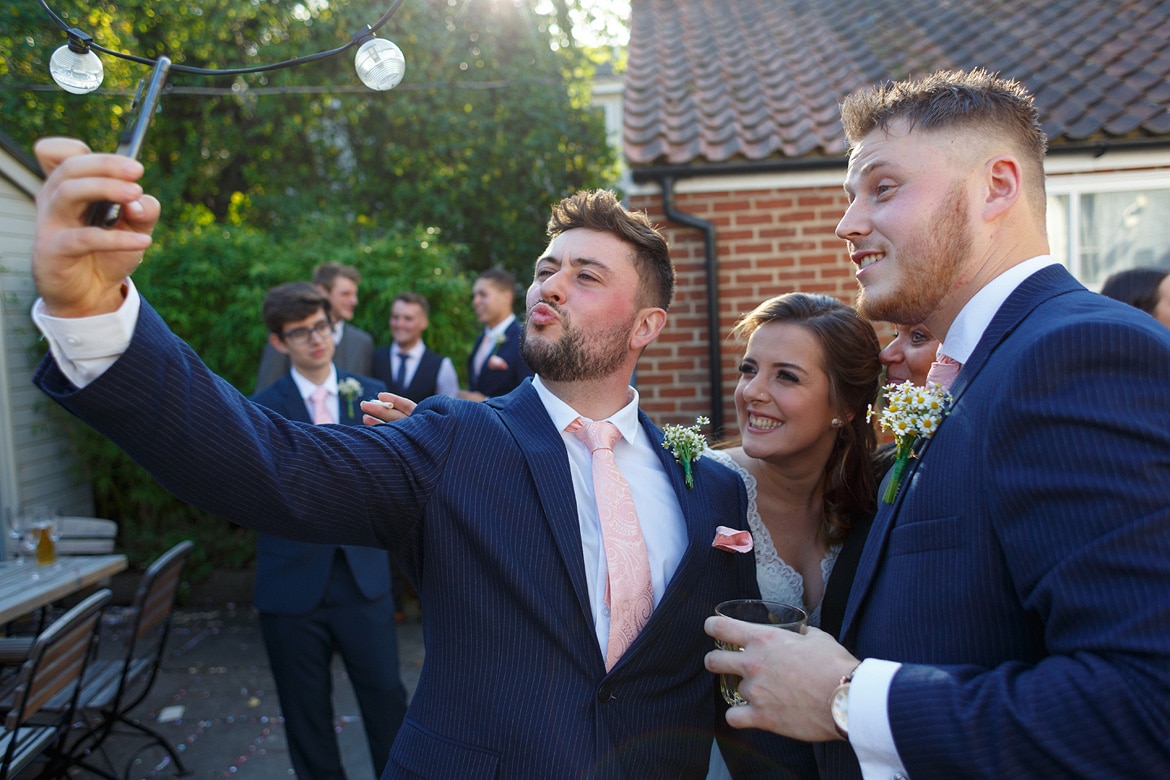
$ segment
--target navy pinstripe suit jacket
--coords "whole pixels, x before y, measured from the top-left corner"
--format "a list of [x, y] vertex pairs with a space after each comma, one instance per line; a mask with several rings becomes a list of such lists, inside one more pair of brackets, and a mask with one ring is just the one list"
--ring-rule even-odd
[[[954, 408], [919, 455], [893, 504], [879, 508], [854, 580], [841, 634], [857, 655], [904, 662], [892, 685], [887, 707], [898, 752], [913, 780], [966, 777], [1155, 777], [1170, 771], [1170, 335], [1153, 317], [1085, 290], [1060, 266], [1051, 266], [1031, 276], [1006, 300], [953, 385]], [[822, 755], [826, 777], [857, 777], [855, 760], [844, 742], [827, 743]]]
[[[426, 664], [383, 777], [483, 778], [632, 777], [704, 778], [713, 733], [724, 726], [713, 677], [703, 667], [703, 656], [713, 645], [701, 627], [719, 600], [757, 593], [753, 557], [711, 548], [716, 523], [740, 524], [747, 499], [734, 473], [708, 461], [698, 463], [694, 490], [687, 490], [669, 451], [659, 450], [687, 522], [688, 548], [646, 628], [609, 674], [591, 622], [576, 508], [564, 444], [529, 382], [506, 396], [481, 404], [432, 397], [402, 423], [368, 428], [296, 424], [251, 402], [210, 372], [145, 303], [130, 347], [103, 376], [79, 392], [48, 359], [37, 375], [41, 388], [126, 450], [177, 495], [237, 523], [310, 542], [388, 547], [417, 588], [423, 603]], [[658, 444], [662, 434], [642, 415], [643, 430]]]

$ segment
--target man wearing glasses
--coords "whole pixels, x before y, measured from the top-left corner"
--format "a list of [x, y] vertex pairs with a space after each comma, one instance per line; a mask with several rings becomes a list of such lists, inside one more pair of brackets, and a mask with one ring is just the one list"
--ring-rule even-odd
[[[304, 543], [260, 533], [257, 542], [257, 565], [254, 598], [285, 721], [292, 765], [301, 780], [345, 779], [334, 729], [331, 664], [334, 646], [339, 649], [358, 700], [376, 774], [381, 772], [406, 709], [406, 693], [399, 675], [398, 651], [388, 556], [380, 548]], [[335, 349], [329, 299], [315, 285], [291, 282], [271, 289], [264, 300], [263, 315], [273, 349], [289, 357], [290, 370], [252, 399], [288, 419], [324, 424], [361, 425], [360, 401], [387, 389], [381, 381], [340, 370], [333, 363]]]

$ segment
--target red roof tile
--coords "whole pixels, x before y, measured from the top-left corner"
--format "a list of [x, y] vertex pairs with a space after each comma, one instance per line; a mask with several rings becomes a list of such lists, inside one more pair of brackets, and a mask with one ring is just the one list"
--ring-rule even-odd
[[624, 153], [632, 166], [840, 156], [847, 150], [837, 114], [837, 102], [850, 91], [882, 81], [924, 75], [938, 69], [982, 67], [1019, 80], [1033, 91], [1051, 146], [1116, 139], [1128, 140], [1170, 135], [1170, 2], [1153, 0], [633, 0], [624, 112]]

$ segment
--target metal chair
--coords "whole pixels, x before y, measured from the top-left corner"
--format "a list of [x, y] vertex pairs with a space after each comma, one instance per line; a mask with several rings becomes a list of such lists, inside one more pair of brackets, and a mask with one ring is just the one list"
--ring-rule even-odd
[[[146, 737], [169, 754], [179, 774], [188, 774], [178, 753], [162, 734], [131, 717], [129, 713], [146, 698], [160, 670], [182, 569], [194, 545], [190, 540], [174, 546], [151, 564], [140, 581], [130, 608], [130, 629], [125, 652], [121, 657], [95, 660], [88, 669], [77, 702], [77, 712], [85, 717], [87, 726], [68, 748], [71, 765], [82, 767], [103, 777], [117, 780], [118, 775], [102, 745], [113, 733]], [[109, 771], [93, 765], [90, 761], [96, 751], [102, 754]], [[128, 728], [115, 731], [118, 724]], [[133, 764], [123, 774], [128, 777]]]
[[[79, 516], [65, 516], [56, 519], [56, 554], [69, 556], [110, 554], [114, 552], [117, 524], [114, 520]], [[23, 620], [15, 629], [10, 626], [8, 635], [0, 636], [0, 667], [18, 666], [28, 658], [35, 636], [59, 613], [84, 599], [90, 592], [109, 585], [108, 578], [80, 593], [73, 594], [61, 600], [60, 605], [52, 608], [44, 607], [38, 613]]]
[[17, 678], [0, 743], [3, 757], [0, 761], [0, 780], [7, 780], [42, 758], [50, 763], [41, 775], [52, 775], [54, 766], [61, 772], [67, 762], [63, 752], [77, 704], [80, 687], [78, 683], [83, 676], [97, 640], [100, 613], [113, 594], [105, 589], [95, 593], [63, 615], [37, 636], [28, 659], [22, 667]]

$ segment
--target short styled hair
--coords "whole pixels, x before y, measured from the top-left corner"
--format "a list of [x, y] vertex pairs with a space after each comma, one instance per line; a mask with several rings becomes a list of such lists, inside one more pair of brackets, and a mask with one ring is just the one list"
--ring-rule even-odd
[[483, 271], [476, 277], [476, 281], [484, 280], [490, 283], [499, 290], [507, 292], [515, 296], [516, 290], [516, 279], [510, 272], [500, 267], [496, 266]]
[[872, 459], [876, 444], [876, 433], [868, 417], [869, 405], [876, 399], [882, 367], [878, 356], [881, 348], [873, 327], [852, 308], [827, 295], [793, 292], [769, 299], [741, 318], [732, 331], [732, 336], [745, 342], [762, 326], [773, 323], [790, 323], [806, 329], [820, 344], [829, 381], [830, 402], [833, 407], [852, 414], [852, 420], [842, 419], [824, 475], [824, 515], [821, 532], [829, 543], [841, 542], [850, 528], [853, 517], [873, 510], [876, 488]]
[[312, 282], [328, 292], [332, 290], [338, 276], [349, 279], [356, 285], [360, 285], [361, 275], [356, 267], [329, 262], [319, 265], [314, 269]]
[[391, 303], [392, 308], [394, 303], [401, 302], [420, 305], [425, 313], [429, 315], [430, 309], [427, 299], [419, 293], [409, 291], [400, 293], [394, 297]]
[[841, 106], [842, 126], [852, 148], [874, 130], [886, 131], [894, 122], [905, 121], [911, 130], [935, 131], [949, 129], [964, 129], [1006, 141], [1020, 159], [1030, 183], [1027, 190], [1030, 207], [1042, 216], [1046, 208], [1043, 161], [1047, 150], [1047, 140], [1031, 93], [1017, 81], [1002, 78], [983, 69], [974, 69], [969, 71], [940, 71], [917, 81], [888, 82], [858, 91], [846, 97]]
[[553, 208], [546, 232], [553, 238], [572, 229], [584, 228], [612, 235], [634, 248], [634, 264], [640, 280], [639, 299], [643, 304], [668, 309], [674, 293], [675, 274], [666, 239], [652, 224], [645, 213], [627, 210], [612, 192], [604, 190], [579, 191], [564, 199]]
[[320, 289], [312, 284], [301, 282], [291, 282], [279, 285], [269, 290], [263, 302], [262, 314], [265, 325], [272, 334], [282, 335], [284, 326], [288, 323], [302, 320], [321, 310], [331, 319], [331, 307], [328, 299]]

